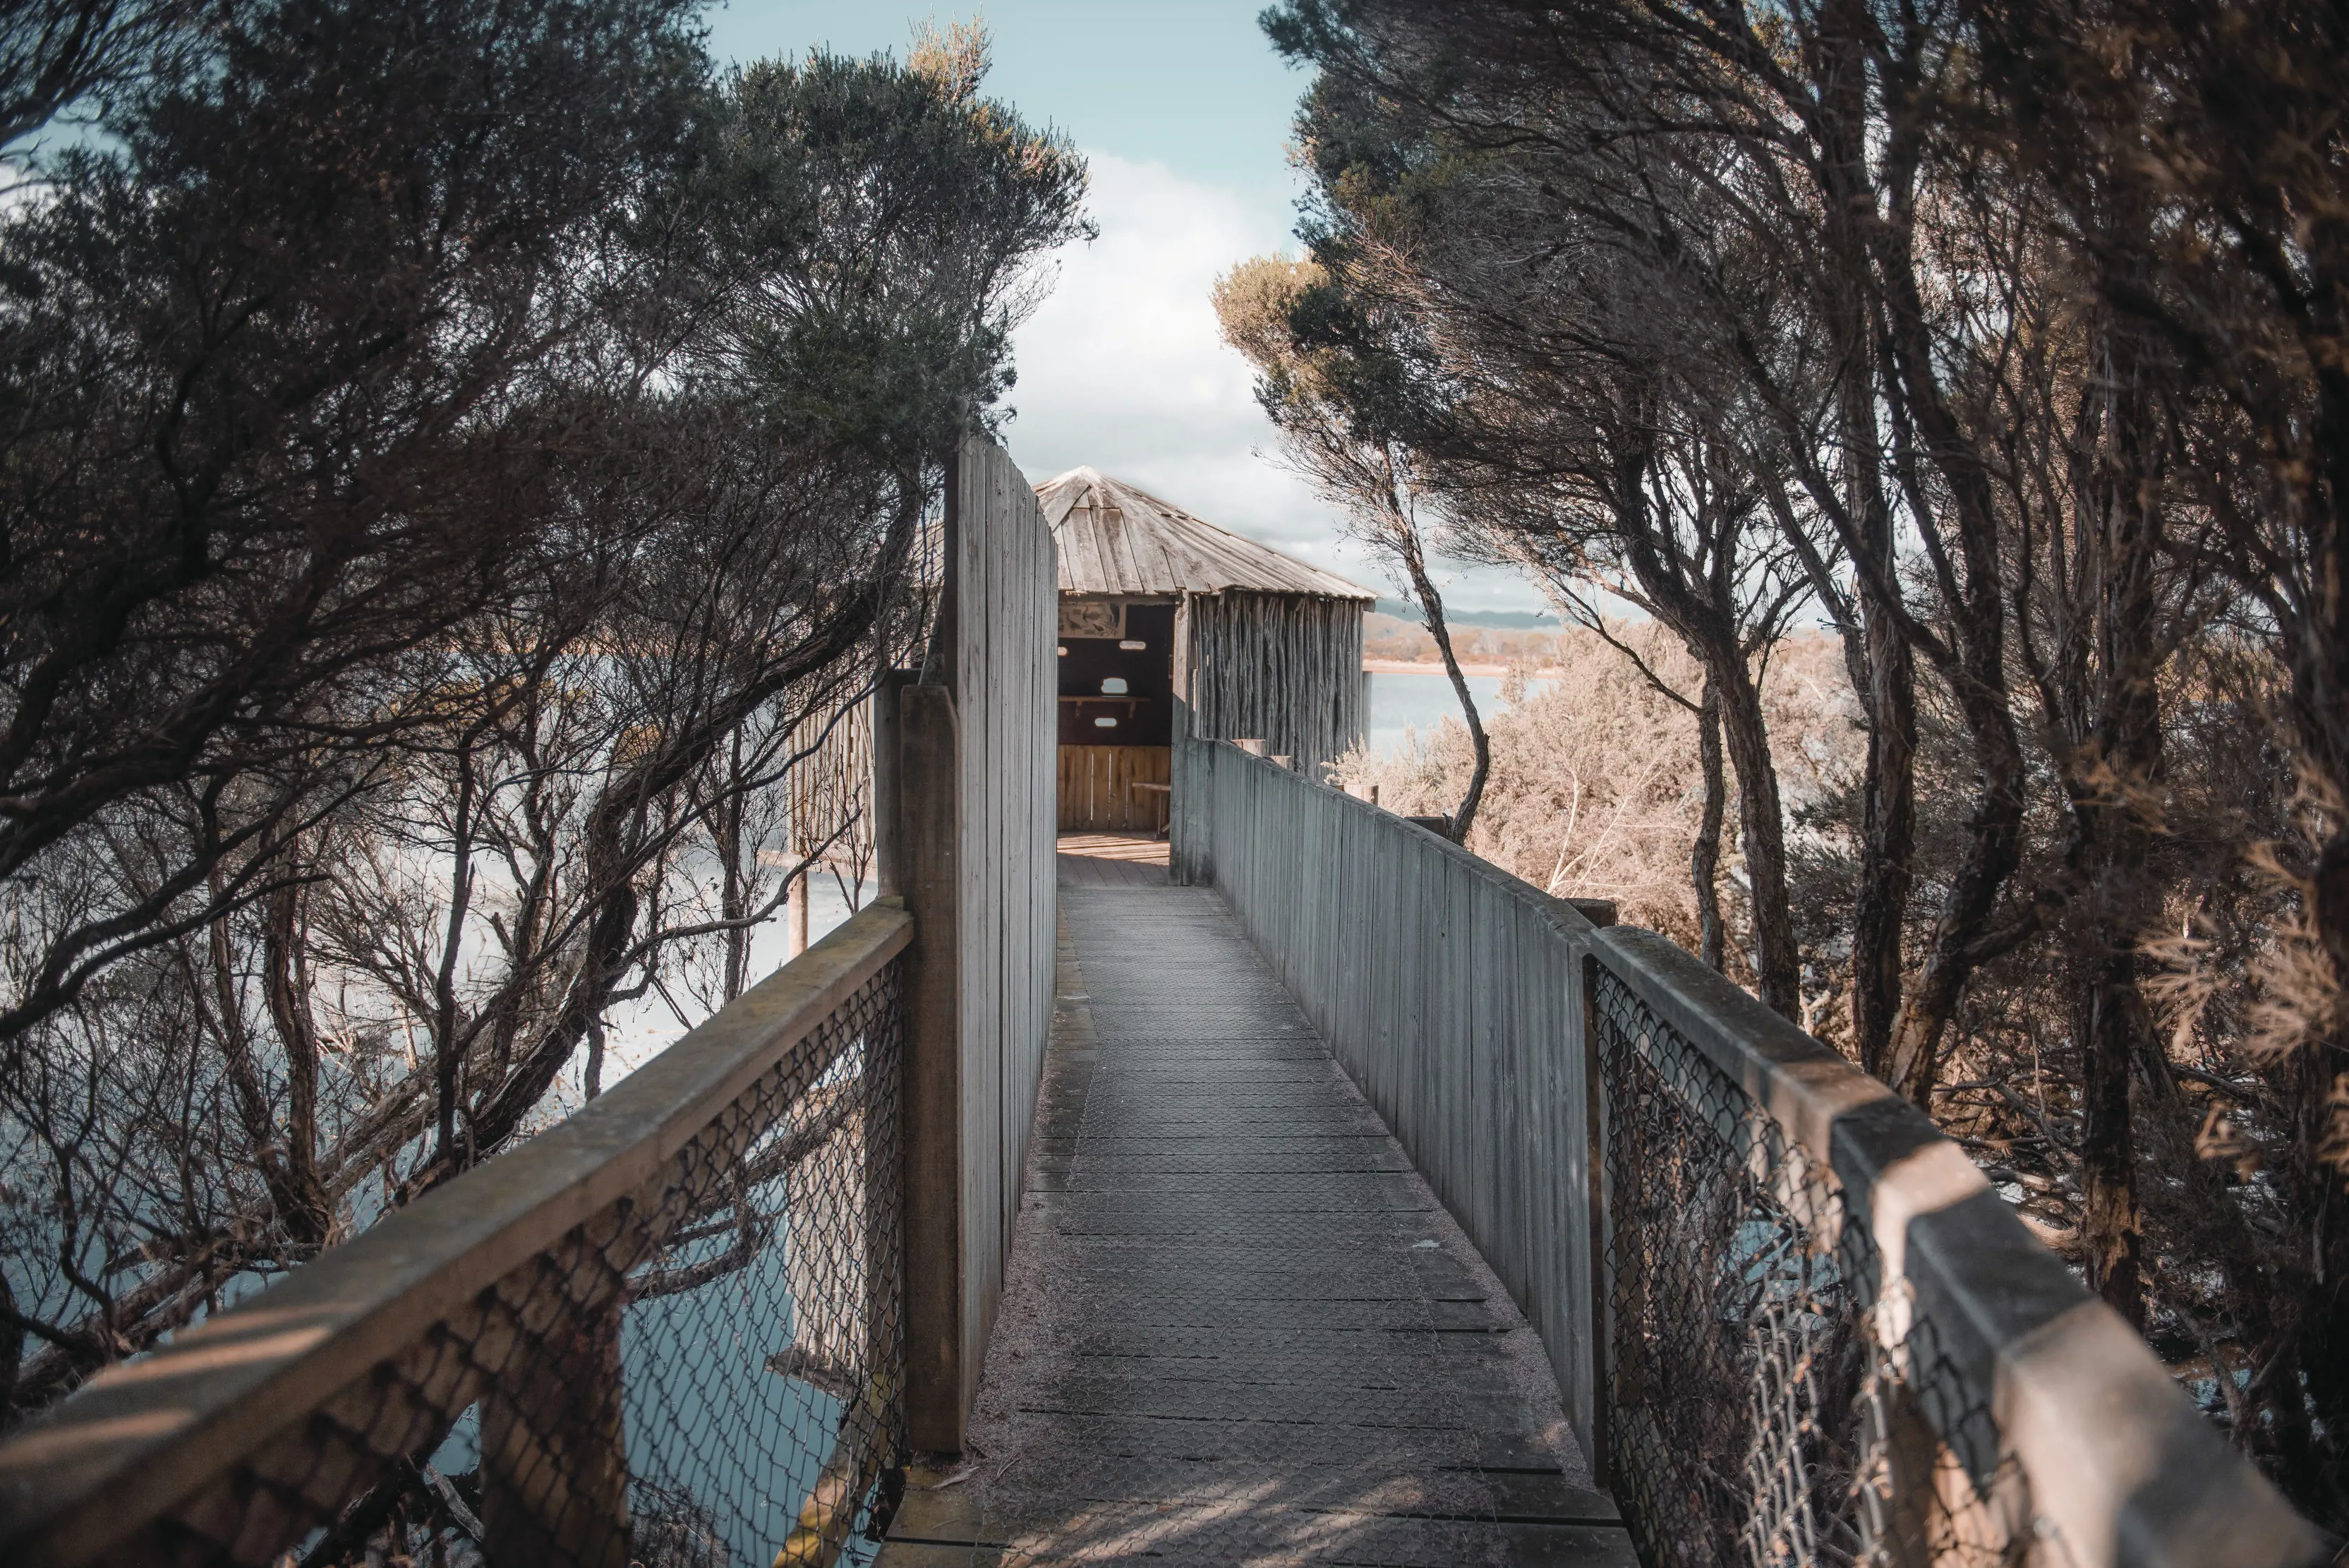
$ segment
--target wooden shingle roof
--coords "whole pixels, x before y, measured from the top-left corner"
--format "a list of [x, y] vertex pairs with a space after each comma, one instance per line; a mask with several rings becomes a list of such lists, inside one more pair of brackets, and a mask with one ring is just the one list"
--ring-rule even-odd
[[1367, 601], [1376, 597], [1371, 590], [1202, 520], [1172, 504], [1082, 466], [1036, 486], [1040, 507], [1058, 545], [1060, 591], [1066, 593], [1142, 596], [1217, 593], [1233, 590]]

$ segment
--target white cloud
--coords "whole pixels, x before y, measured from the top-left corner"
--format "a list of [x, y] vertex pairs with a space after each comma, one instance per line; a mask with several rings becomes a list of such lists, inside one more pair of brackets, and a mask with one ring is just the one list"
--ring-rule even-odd
[[[1010, 400], [1019, 415], [1007, 433], [1011, 453], [1032, 482], [1085, 464], [1132, 482], [1208, 519], [1388, 593], [1394, 591], [1383, 572], [1342, 535], [1336, 515], [1303, 483], [1271, 460], [1275, 433], [1254, 400], [1247, 365], [1220, 341], [1208, 294], [1216, 276], [1244, 258], [1294, 246], [1288, 212], [1277, 201], [1187, 179], [1163, 166], [1089, 151], [1093, 181], [1090, 203], [1101, 237], [1062, 253], [1057, 287], [1013, 340], [1019, 380]], [[1446, 596], [1482, 607], [1539, 608], [1531, 587], [1504, 572], [1460, 573]]]

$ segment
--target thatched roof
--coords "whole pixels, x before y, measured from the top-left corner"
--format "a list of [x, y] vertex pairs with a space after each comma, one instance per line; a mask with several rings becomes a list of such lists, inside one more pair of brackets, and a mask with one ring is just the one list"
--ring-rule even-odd
[[1372, 591], [1254, 541], [1224, 530], [1132, 485], [1081, 466], [1036, 486], [1039, 502], [1058, 545], [1060, 591], [1066, 593], [1135, 596], [1163, 596], [1243, 591], [1367, 601], [1376, 597]]

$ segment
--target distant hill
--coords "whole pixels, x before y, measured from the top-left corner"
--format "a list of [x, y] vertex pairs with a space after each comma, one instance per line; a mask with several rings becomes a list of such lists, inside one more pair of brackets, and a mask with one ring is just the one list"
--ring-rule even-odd
[[[1447, 609], [1446, 618], [1449, 625], [1511, 629], [1557, 628], [1562, 624], [1557, 616], [1526, 611], [1484, 611]], [[1375, 612], [1414, 624], [1423, 624], [1423, 616], [1416, 605], [1405, 600], [1381, 597], [1376, 600], [1373, 607]]]

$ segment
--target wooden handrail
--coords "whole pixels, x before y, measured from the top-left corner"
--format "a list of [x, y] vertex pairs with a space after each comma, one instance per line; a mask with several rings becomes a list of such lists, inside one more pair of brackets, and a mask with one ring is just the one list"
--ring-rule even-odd
[[[0, 1560], [12, 1564], [81, 1564], [114, 1561], [120, 1547], [277, 1442], [298, 1437], [312, 1414], [572, 1231], [638, 1190], [751, 1086], [783, 1062], [910, 942], [914, 922], [898, 899], [872, 905], [562, 1124], [458, 1178], [149, 1356], [107, 1371], [0, 1446]], [[811, 1086], [829, 1062], [792, 1062], [789, 1090]]]
[[1547, 898], [1437, 834], [1272, 763], [1245, 744], [1178, 740], [1175, 877], [1216, 886], [1444, 1200], [1541, 1328], [1585, 1444], [1603, 1412], [1578, 1404], [1578, 1380], [1596, 1396], [1606, 1379], [1587, 1348], [1606, 1336], [1597, 1313], [1598, 1187], [1580, 1154], [1595, 1146], [1599, 1082], [1586, 1021], [1559, 1023], [1548, 996], [1587, 995], [1586, 963], [1604, 969], [1762, 1108], [1828, 1183], [1836, 1200], [1813, 1219], [1866, 1227], [1881, 1275], [1871, 1284], [1911, 1316], [1884, 1328], [1929, 1322], [2030, 1481], [2034, 1526], [2080, 1568], [2210, 1563], [2279, 1568], [2323, 1561], [2322, 1538], [2195, 1408], [2144, 1342], [2032, 1235], [1962, 1150], [1898, 1095], [1657, 933], [1596, 925], [1589, 911]]
[[1657, 932], [1622, 927], [1594, 933], [1594, 958], [1770, 1116], [1785, 1137], [1832, 1177], [1843, 1223], [1866, 1227], [1880, 1272], [1869, 1293], [1934, 1326], [1940, 1353], [1976, 1390], [2029, 1480], [2034, 1521], [2044, 1538], [2062, 1542], [2056, 1559], [2084, 1565], [2313, 1565], [2326, 1557], [2319, 1533], [2199, 1413], [2143, 1340], [2035, 1238], [1964, 1150], [1904, 1098]]

